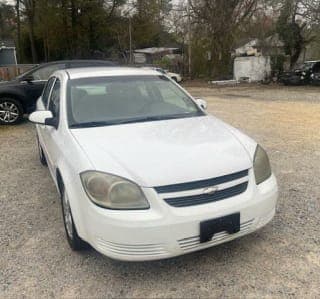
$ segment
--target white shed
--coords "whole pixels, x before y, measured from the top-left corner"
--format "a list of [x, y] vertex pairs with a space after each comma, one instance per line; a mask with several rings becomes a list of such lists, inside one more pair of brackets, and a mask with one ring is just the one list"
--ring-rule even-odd
[[16, 65], [17, 63], [16, 52], [15, 48], [14, 43], [13, 41], [1, 41], [0, 39], [0, 66]]
[[263, 81], [266, 77], [270, 76], [271, 72], [271, 61], [269, 56], [246, 56], [244, 57], [236, 57], [234, 61], [234, 78], [240, 81], [245, 79], [251, 82]]

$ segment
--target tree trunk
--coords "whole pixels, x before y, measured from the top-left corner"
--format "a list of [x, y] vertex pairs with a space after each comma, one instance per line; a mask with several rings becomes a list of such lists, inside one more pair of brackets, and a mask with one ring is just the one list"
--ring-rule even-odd
[[290, 58], [290, 68], [293, 68], [298, 60], [302, 51], [302, 47], [303, 46], [299, 45], [293, 50], [293, 52]]
[[64, 39], [66, 43], [65, 47], [66, 53], [66, 57], [70, 58], [71, 55], [72, 57], [72, 46], [70, 40], [70, 28], [68, 20], [69, 18], [69, 9], [67, 0], [62, 0], [61, 4], [62, 6], [62, 20], [64, 31], [63, 30], [64, 38]]
[[29, 36], [31, 49], [32, 57], [32, 63], [36, 63], [38, 62], [38, 58], [35, 43], [34, 26], [33, 20], [29, 20]]
[[21, 27], [20, 10], [20, 0], [17, 0], [16, 3], [15, 10], [16, 8], [17, 24], [17, 40], [18, 56], [18, 60], [21, 64], [22, 58], [21, 39]]
[[38, 57], [35, 44], [34, 22], [35, 14], [35, 0], [25, 0], [24, 3], [26, 14], [29, 30], [29, 37], [31, 49], [32, 58], [32, 62], [34, 63], [38, 62]]
[[72, 37], [71, 41], [72, 53], [73, 59], [76, 55], [77, 57], [77, 8], [75, 2], [75, 0], [71, 0], [71, 33]]

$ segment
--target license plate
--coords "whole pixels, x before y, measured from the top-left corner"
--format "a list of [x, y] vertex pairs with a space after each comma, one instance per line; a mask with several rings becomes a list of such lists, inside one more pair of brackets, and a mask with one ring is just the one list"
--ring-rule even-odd
[[216, 233], [222, 232], [225, 231], [229, 233], [229, 234], [233, 234], [239, 232], [240, 230], [240, 213], [237, 213], [233, 214], [214, 219], [209, 220], [201, 222], [200, 225], [200, 243], [204, 243], [210, 241]]

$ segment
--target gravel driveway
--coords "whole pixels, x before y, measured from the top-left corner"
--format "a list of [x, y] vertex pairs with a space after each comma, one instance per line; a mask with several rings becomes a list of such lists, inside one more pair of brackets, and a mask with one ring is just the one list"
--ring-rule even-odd
[[168, 260], [143, 263], [126, 263], [111, 260], [92, 250], [76, 253], [70, 250], [65, 239], [59, 200], [48, 170], [40, 165], [37, 155], [34, 126], [26, 122], [16, 127], [0, 127], [0, 267], [0, 298], [11, 297], [142, 297], [258, 297], [320, 297], [320, 88], [292, 88], [251, 86], [210, 88], [199, 86], [187, 86], [193, 95], [208, 99], [208, 110], [252, 136], [268, 150], [280, 187], [280, 194], [276, 216], [272, 222], [261, 230], [243, 238], [203, 251]]

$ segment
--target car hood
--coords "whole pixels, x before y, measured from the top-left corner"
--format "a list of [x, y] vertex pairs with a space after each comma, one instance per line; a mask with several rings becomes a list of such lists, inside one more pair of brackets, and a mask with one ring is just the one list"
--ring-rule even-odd
[[71, 131], [77, 142], [86, 154], [94, 169], [121, 176], [134, 181], [141, 186], [150, 187], [180, 183], [216, 177], [251, 168], [252, 162], [247, 151], [229, 129], [219, 120], [211, 116], [190, 118], [118, 125], [104, 127], [73, 129]]

